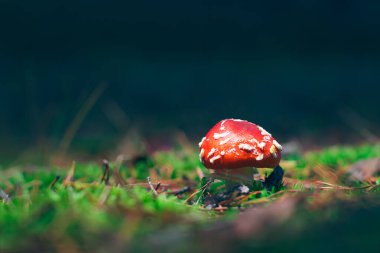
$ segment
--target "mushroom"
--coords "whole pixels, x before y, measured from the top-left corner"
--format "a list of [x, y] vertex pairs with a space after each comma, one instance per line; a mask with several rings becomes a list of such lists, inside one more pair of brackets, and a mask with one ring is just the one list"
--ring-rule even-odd
[[[209, 131], [199, 144], [200, 152], [200, 159], [206, 168], [211, 169], [213, 178], [223, 179], [229, 181], [245, 183], [252, 184], [254, 173], [257, 173], [257, 168], [278, 168], [282, 169], [278, 166], [281, 158], [281, 154], [282, 146], [273, 138], [271, 134], [258, 125], [245, 120], [235, 119], [226, 119], [219, 122], [213, 127]], [[280, 180], [282, 181], [282, 171]]]

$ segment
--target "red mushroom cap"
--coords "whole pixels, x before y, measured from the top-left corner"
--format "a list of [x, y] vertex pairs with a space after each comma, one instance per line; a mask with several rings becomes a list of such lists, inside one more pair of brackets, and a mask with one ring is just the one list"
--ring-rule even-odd
[[199, 144], [200, 150], [200, 160], [207, 168], [216, 170], [221, 169], [233, 169], [246, 167], [267, 168], [274, 168], [279, 164], [281, 157], [281, 153], [282, 147], [268, 132], [261, 127], [253, 123], [244, 120], [232, 119], [227, 119], [219, 122], [209, 131]]

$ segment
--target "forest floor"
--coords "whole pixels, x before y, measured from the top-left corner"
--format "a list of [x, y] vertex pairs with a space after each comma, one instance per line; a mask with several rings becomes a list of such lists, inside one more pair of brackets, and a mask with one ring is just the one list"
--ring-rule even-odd
[[[197, 150], [190, 146], [179, 146], [169, 150], [135, 157], [126, 161], [122, 160], [84, 163], [75, 161], [69, 166], [7, 166], [0, 171], [0, 252], [59, 252], [63, 253], [80, 252], [232, 252], [260, 250], [264, 252], [334, 252], [377, 251], [380, 246], [378, 238], [380, 206], [380, 144], [354, 146], [336, 146], [317, 151], [294, 152], [283, 157], [281, 165], [285, 172], [282, 187], [277, 191], [265, 189], [259, 183], [247, 191], [238, 186], [230, 190], [223, 181], [208, 181], [209, 173], [199, 161]], [[261, 168], [260, 172], [262, 178], [271, 171]]]

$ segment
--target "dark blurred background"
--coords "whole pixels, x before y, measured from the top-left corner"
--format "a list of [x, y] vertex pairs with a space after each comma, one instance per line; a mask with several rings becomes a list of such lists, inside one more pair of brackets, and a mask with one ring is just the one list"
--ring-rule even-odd
[[[113, 148], [129, 129], [136, 129], [147, 138], [158, 136], [164, 139], [173, 132], [182, 131], [192, 140], [198, 141], [214, 123], [226, 117], [243, 118], [261, 124], [282, 141], [309, 139], [309, 143], [344, 143], [374, 140], [380, 125], [379, 109], [380, 53], [380, 2], [374, 1], [303, 0], [295, 1], [124, 1], [36, 1], [0, 0], [0, 150], [5, 154], [40, 146], [59, 148], [65, 135], [74, 123], [75, 132], [67, 148], [87, 149], [94, 153]], [[72, 123], [79, 112], [78, 122]]]

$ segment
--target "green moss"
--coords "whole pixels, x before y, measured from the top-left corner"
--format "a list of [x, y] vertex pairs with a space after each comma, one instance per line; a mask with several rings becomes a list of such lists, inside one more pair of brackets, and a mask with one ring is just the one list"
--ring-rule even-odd
[[315, 152], [309, 152], [305, 154], [304, 161], [301, 161], [302, 165], [313, 165], [320, 164], [329, 166], [333, 168], [342, 167], [363, 159], [367, 159], [376, 157], [380, 157], [380, 144], [375, 145], [365, 145], [357, 147], [347, 146], [338, 146], [327, 148], [323, 150]]

